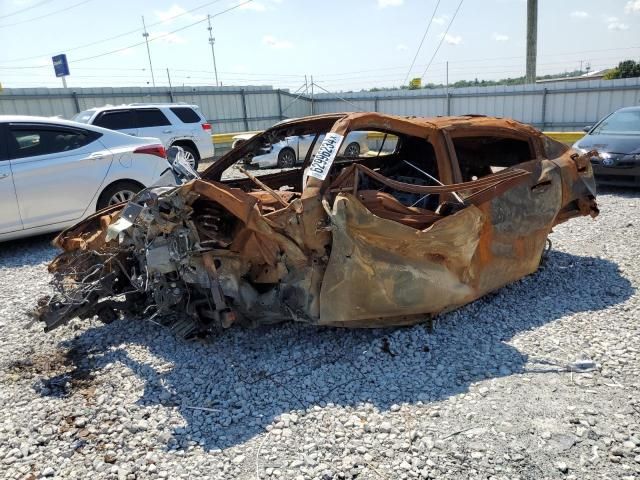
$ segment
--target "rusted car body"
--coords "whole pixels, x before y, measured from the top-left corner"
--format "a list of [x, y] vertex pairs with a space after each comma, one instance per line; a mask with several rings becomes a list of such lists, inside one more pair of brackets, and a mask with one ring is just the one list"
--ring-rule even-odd
[[[121, 312], [153, 316], [187, 337], [206, 333], [238, 323], [251, 325], [293, 320], [318, 325], [369, 327], [413, 324], [465, 304], [537, 270], [552, 227], [573, 217], [598, 214], [590, 153], [581, 155], [530, 127], [512, 120], [477, 116], [422, 118], [390, 116], [374, 113], [320, 115], [281, 123], [232, 150], [195, 179], [177, 188], [145, 192], [128, 205], [104, 210], [59, 235], [54, 242], [64, 251], [50, 264], [56, 294], [41, 300], [37, 313], [49, 330], [75, 317], [87, 318], [96, 315], [108, 322], [119, 317]], [[322, 143], [311, 147], [301, 167], [257, 178], [235, 164], [248, 153], [292, 135], [324, 135]], [[343, 139], [353, 131], [377, 132], [377, 143], [356, 159], [337, 156]], [[223, 179], [223, 173], [239, 168], [243, 178]], [[393, 137], [393, 149], [383, 147]]]

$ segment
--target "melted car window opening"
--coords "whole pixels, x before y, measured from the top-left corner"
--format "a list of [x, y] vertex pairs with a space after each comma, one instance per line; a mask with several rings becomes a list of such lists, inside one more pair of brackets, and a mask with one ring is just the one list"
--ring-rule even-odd
[[453, 142], [461, 173], [464, 182], [478, 179], [512, 166], [525, 162], [533, 158], [530, 147], [527, 141], [510, 138], [481, 136], [483, 137], [462, 137], [453, 139]]
[[[333, 182], [345, 169], [356, 163], [366, 166], [392, 180], [412, 185], [429, 186], [441, 185], [434, 146], [424, 138], [397, 135], [392, 132], [379, 132], [368, 130], [350, 131], [346, 136], [335, 159], [328, 178], [329, 183]], [[296, 136], [304, 141], [298, 149], [299, 160], [293, 168], [251, 168], [250, 164], [255, 154], [268, 154], [278, 145], [289, 140], [286, 147], [292, 146], [290, 131], [263, 137], [246, 156], [224, 171], [223, 178], [230, 185], [259, 195], [259, 188], [240, 171], [240, 165], [248, 169], [253, 176], [258, 178], [274, 190], [295, 195], [286, 198], [297, 198], [301, 188], [306, 156], [311, 161], [315, 152], [321, 144], [325, 131]], [[393, 189], [363, 175], [361, 189], [377, 191], [385, 197], [385, 203], [395, 202], [404, 207], [435, 211], [439, 206], [440, 194], [422, 195]], [[355, 148], [347, 151], [347, 147], [357, 142], [360, 148], [357, 155], [347, 155], [355, 152]]]
[[[374, 162], [358, 162], [371, 168], [377, 165], [377, 172], [389, 179], [406, 184], [425, 186], [440, 185], [438, 166], [435, 151], [431, 143], [425, 139], [407, 136], [402, 139], [398, 146], [393, 146], [394, 154], [377, 160], [375, 165], [366, 165]], [[397, 190], [384, 185], [369, 177], [360, 175], [358, 187], [362, 190], [374, 190], [390, 196], [405, 207], [413, 207], [433, 211], [437, 209], [439, 201], [439, 195], [423, 195]], [[398, 144], [398, 137], [394, 136], [394, 142]]]

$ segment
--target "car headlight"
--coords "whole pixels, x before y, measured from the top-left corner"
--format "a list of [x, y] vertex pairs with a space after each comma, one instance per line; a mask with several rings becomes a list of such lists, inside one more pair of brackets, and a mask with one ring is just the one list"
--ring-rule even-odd
[[588, 152], [588, 150], [580, 147], [575, 144], [572, 147], [574, 150], [581, 154], [584, 154]]

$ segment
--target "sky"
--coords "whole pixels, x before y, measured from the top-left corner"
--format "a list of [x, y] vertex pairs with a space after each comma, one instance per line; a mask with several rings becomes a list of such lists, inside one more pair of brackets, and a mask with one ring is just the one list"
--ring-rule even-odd
[[[168, 86], [168, 73], [173, 86], [215, 85], [215, 77], [206, 15], [211, 15], [218, 79], [222, 85], [265, 85], [297, 91], [313, 76], [316, 92], [358, 90], [362, 88], [399, 86], [418, 76], [424, 83], [445, 83], [448, 62], [449, 81], [513, 77], [525, 74], [526, 0], [461, 0], [391, 0], [0, 0], [0, 82], [3, 87], [62, 87], [61, 79], [55, 77], [50, 56], [66, 52], [72, 73], [66, 80], [70, 87], [109, 86]], [[592, 70], [610, 67], [625, 59], [640, 60], [640, 0], [539, 0], [538, 33], [538, 74], [560, 73], [590, 66]], [[143, 15], [147, 28], [154, 76], [152, 80], [142, 26]], [[417, 51], [428, 25], [423, 46]]]

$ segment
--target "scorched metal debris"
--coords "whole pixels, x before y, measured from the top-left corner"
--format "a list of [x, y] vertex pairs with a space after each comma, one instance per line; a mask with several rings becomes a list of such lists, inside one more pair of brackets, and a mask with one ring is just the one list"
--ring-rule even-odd
[[[365, 327], [411, 324], [467, 303], [537, 270], [552, 227], [574, 217], [598, 214], [590, 154], [581, 155], [528, 126], [511, 120], [476, 116], [426, 118], [398, 117], [372, 113], [323, 115], [282, 122], [242, 144], [217, 161], [199, 177], [174, 188], [152, 188], [142, 192], [131, 202], [104, 210], [60, 234], [54, 241], [63, 251], [50, 265], [55, 293], [41, 300], [37, 313], [49, 331], [75, 317], [88, 318], [97, 315], [106, 322], [138, 315], [165, 323], [186, 337], [205, 334], [236, 324], [251, 325], [293, 320], [318, 325]], [[312, 135], [312, 147], [294, 168], [258, 177], [237, 165], [286, 137]], [[338, 155], [342, 142], [349, 132], [367, 132], [369, 150], [354, 158]], [[223, 172], [234, 172], [243, 177], [222, 180]]]

